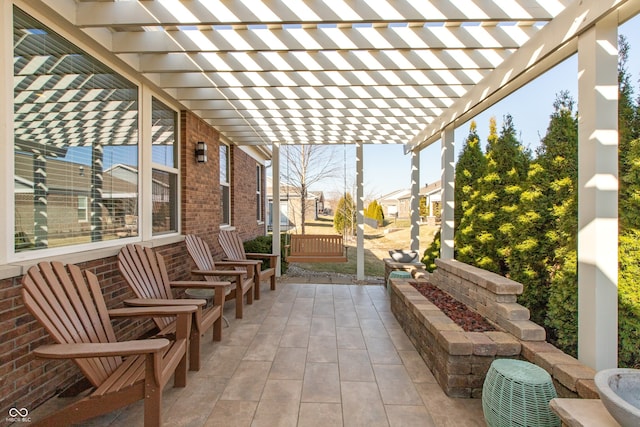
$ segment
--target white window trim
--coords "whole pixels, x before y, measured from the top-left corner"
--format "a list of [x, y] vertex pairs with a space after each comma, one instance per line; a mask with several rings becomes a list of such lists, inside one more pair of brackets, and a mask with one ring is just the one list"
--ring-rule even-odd
[[[219, 141], [220, 147], [225, 146], [227, 147], [226, 154], [226, 162], [227, 164], [226, 169], [227, 181], [225, 182], [220, 181], [220, 186], [226, 186], [228, 189], [228, 193], [227, 214], [230, 222], [224, 222], [224, 216], [221, 218], [220, 227], [230, 226], [232, 225], [231, 216], [231, 193], [232, 189], [231, 182], [231, 145], [226, 143]], [[220, 194], [221, 202], [221, 207], [224, 207], [223, 195], [222, 190]], [[222, 169], [221, 165], [219, 165], [219, 174]]]

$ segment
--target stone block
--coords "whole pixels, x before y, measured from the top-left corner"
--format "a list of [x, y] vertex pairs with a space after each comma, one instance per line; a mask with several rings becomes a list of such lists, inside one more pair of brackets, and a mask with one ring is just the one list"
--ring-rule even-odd
[[582, 364], [558, 364], [553, 367], [553, 375], [559, 382], [572, 391], [577, 391], [576, 385], [579, 380], [592, 380], [595, 374], [595, 370]]
[[471, 355], [473, 352], [473, 344], [467, 338], [464, 332], [460, 331], [441, 331], [437, 338], [438, 344], [451, 355]]
[[497, 344], [491, 339], [483, 333], [479, 332], [466, 332], [465, 334], [468, 340], [472, 343], [473, 347], [473, 354], [481, 356], [495, 356], [497, 352]]
[[572, 364], [579, 365], [580, 363], [578, 360], [562, 352], [558, 353], [552, 352], [550, 353], [537, 353], [533, 362], [531, 362], [535, 364], [546, 370], [550, 375], [553, 375], [554, 367], [557, 365], [568, 365]]
[[526, 341], [544, 341], [546, 337], [546, 331], [540, 326], [528, 320], [509, 320], [502, 318], [498, 318], [497, 322], [499, 326], [519, 339]]
[[495, 311], [498, 316], [508, 320], [529, 320], [530, 316], [529, 310], [525, 307], [519, 304], [515, 303], [500, 303], [489, 301], [486, 305], [487, 309], [490, 310]]
[[536, 353], [563, 353], [560, 349], [545, 341], [522, 341], [522, 354], [523, 358], [530, 362], [534, 363]]
[[593, 379], [579, 379], [576, 384], [576, 391], [579, 397], [585, 399], [599, 399], [599, 394], [596, 387]]
[[484, 334], [497, 344], [496, 356], [518, 356], [521, 351], [521, 345], [519, 341], [514, 337], [508, 333], [500, 331], [491, 331]]

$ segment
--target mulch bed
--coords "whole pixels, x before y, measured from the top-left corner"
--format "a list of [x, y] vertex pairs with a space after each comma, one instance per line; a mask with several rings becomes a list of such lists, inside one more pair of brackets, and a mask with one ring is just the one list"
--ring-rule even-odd
[[458, 301], [445, 292], [430, 283], [422, 282], [417, 282], [411, 281], [410, 284], [435, 305], [466, 332], [478, 332], [495, 331], [495, 328], [483, 317], [470, 309], [464, 304]]

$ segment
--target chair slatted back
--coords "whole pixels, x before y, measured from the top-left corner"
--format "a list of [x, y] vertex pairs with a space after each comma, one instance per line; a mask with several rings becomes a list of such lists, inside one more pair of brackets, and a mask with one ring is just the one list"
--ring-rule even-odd
[[222, 248], [225, 253], [226, 257], [232, 260], [245, 260], [247, 259], [244, 248], [243, 243], [238, 233], [234, 230], [220, 230], [218, 238], [219, 242]]
[[[170, 286], [170, 282], [164, 261], [162, 256], [154, 252], [151, 248], [133, 244], [128, 244], [120, 250], [117, 258], [119, 269], [127, 282], [138, 298], [174, 299]], [[175, 321], [173, 318], [161, 317], [154, 317], [154, 321], [160, 330], [164, 329], [168, 325]]]
[[[59, 262], [42, 262], [30, 268], [22, 279], [24, 305], [44, 327], [57, 343], [111, 343], [117, 341], [111, 324], [102, 292], [96, 276], [88, 271], [83, 272], [75, 265], [65, 265]], [[122, 362], [121, 357], [101, 357], [73, 359], [90, 382], [97, 387], [105, 381]]]
[[[208, 245], [203, 239], [195, 235], [190, 234], [185, 237], [185, 241], [188, 252], [199, 270], [209, 271], [212, 270], [216, 270], [216, 267]], [[216, 281], [216, 276], [205, 276], [206, 281]]]

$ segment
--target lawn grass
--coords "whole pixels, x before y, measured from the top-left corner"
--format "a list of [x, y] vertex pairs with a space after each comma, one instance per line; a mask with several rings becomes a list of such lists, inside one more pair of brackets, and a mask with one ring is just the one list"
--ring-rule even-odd
[[[384, 276], [384, 266], [383, 259], [388, 257], [388, 251], [392, 249], [410, 249], [410, 222], [406, 220], [397, 220], [386, 224], [382, 227], [375, 229], [365, 225], [364, 250], [365, 254], [364, 265], [364, 275], [369, 276], [375, 276], [380, 277]], [[348, 261], [344, 263], [295, 263], [301, 267], [312, 271], [356, 274], [356, 240], [354, 236], [346, 242], [348, 255]], [[307, 221], [305, 228], [305, 234], [337, 234], [333, 226], [333, 218], [326, 216], [322, 216], [315, 220]], [[434, 235], [439, 227], [420, 225], [420, 255], [431, 244]]]

